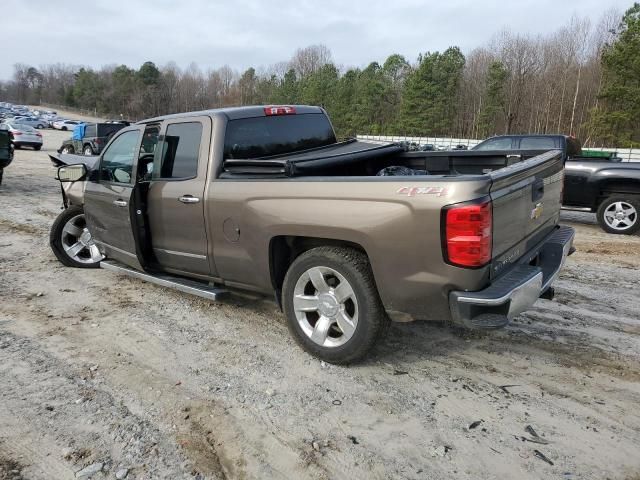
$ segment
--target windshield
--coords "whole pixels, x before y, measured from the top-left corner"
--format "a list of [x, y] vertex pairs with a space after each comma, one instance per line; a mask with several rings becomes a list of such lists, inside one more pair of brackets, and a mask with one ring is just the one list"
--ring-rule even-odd
[[245, 159], [265, 157], [315, 148], [336, 143], [336, 136], [326, 115], [322, 114], [299, 114], [297, 115], [283, 115], [248, 118], [229, 121], [226, 132], [225, 139], [224, 155], [225, 159]]

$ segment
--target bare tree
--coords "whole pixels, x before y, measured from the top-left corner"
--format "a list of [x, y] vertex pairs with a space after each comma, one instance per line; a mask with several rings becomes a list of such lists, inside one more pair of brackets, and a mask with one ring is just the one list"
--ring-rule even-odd
[[295, 70], [299, 78], [303, 78], [312, 73], [316, 72], [325, 65], [332, 62], [332, 58], [331, 51], [324, 45], [312, 45], [305, 48], [301, 48], [296, 51], [289, 63], [289, 67]]

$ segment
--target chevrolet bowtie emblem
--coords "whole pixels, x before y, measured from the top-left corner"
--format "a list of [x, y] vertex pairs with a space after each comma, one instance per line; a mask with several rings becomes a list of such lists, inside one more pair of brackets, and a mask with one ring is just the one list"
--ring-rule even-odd
[[532, 210], [530, 216], [531, 219], [537, 219], [541, 217], [543, 212], [543, 204], [544, 203], [540, 202], [536, 204], [536, 205]]

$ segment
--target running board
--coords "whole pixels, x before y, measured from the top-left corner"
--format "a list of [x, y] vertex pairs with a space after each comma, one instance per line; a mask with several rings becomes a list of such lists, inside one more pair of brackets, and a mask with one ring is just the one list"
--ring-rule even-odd
[[197, 281], [173, 276], [165, 274], [155, 274], [139, 271], [114, 261], [109, 260], [105, 260], [100, 263], [100, 267], [106, 270], [140, 279], [157, 285], [174, 289], [186, 293], [205, 298], [209, 300], [219, 300], [219, 297], [228, 293], [228, 291], [222, 288], [209, 286]]

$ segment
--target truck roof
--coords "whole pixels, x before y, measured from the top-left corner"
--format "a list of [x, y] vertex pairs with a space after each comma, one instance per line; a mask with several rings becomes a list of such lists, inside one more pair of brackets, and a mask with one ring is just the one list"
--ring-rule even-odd
[[[265, 107], [270, 107], [275, 105], [259, 105], [257, 106], [227, 107], [223, 108], [205, 110], [192, 112], [188, 112], [166, 115], [143, 120], [136, 123], [141, 124], [151, 123], [161, 121], [168, 119], [181, 118], [197, 116], [215, 116], [224, 115], [230, 120], [266, 116], [265, 111]], [[296, 114], [316, 114], [325, 113], [321, 107], [304, 105], [291, 105], [295, 110]]]

